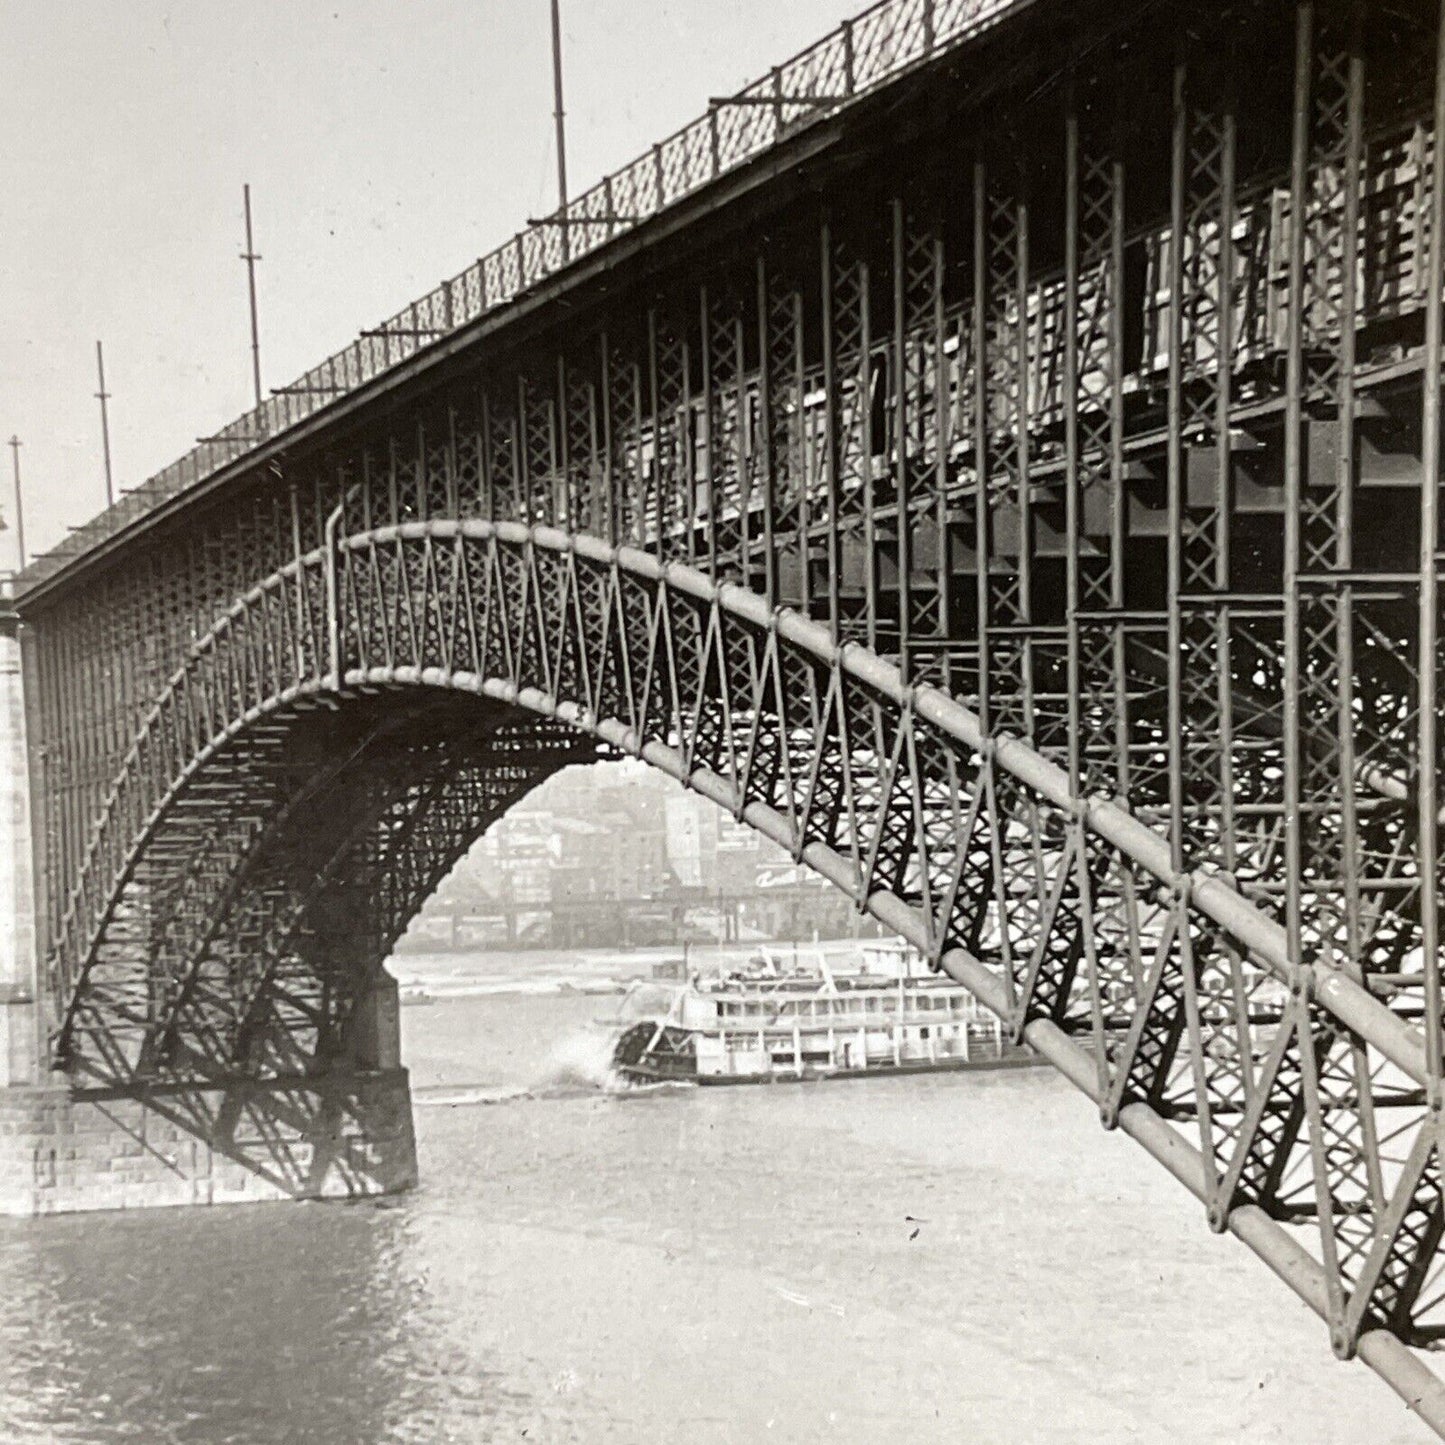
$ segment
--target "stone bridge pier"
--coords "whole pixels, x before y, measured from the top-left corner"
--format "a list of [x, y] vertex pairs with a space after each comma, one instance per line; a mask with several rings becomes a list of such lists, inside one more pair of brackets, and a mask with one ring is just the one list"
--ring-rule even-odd
[[291, 1077], [237, 1077], [96, 1086], [49, 1068], [49, 1039], [55, 1023], [49, 992], [39, 974], [37, 939], [41, 878], [34, 844], [42, 825], [33, 809], [32, 769], [43, 763], [27, 750], [23, 629], [9, 605], [0, 602], [0, 1214], [27, 1215], [183, 1204], [358, 1196], [399, 1191], [416, 1182], [416, 1161], [408, 1077], [401, 1065], [396, 981], [381, 970], [356, 1003], [345, 1055]]
[[32, 851], [30, 761], [26, 745], [25, 706], [19, 621], [7, 603], [0, 603], [0, 1086], [32, 1086], [39, 1082], [42, 1056], [38, 996], [35, 889], [36, 875]]

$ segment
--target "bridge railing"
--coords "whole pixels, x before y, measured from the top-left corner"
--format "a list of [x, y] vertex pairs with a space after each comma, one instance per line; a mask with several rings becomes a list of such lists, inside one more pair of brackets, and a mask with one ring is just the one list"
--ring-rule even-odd
[[710, 102], [707, 112], [579, 196], [358, 338], [157, 473], [33, 562], [17, 578], [19, 591], [47, 580], [72, 560], [334, 401], [414, 355], [441, 337], [507, 304], [549, 277], [845, 103], [990, 27], [1009, 12], [1027, 7], [1033, 0], [883, 0], [736, 94]]

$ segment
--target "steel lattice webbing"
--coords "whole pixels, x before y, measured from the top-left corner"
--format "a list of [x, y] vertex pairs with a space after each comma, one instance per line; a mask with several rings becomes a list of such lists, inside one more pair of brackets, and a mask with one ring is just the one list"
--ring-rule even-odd
[[[482, 782], [454, 813], [443, 781], [507, 766], [493, 725], [510, 718], [518, 787], [593, 736], [673, 772], [783, 843], [962, 977], [1206, 1201], [1211, 1222], [1243, 1235], [1329, 1320], [1337, 1349], [1356, 1350], [1444, 1430], [1442, 1391], [1400, 1344], [1445, 1339], [1437, 1122], [1442, 1098], [1440, 499], [1445, 77], [1437, 0], [1081, 4], [1024, 6], [939, 64], [907, 65], [869, 100], [779, 140], [778, 162], [728, 179], [695, 206], [569, 269], [510, 313], [419, 350], [357, 392], [110, 545], [29, 580], [18, 604], [25, 626], [47, 948], [67, 1058], [122, 1072], [242, 1055], [246, 968], [230, 976], [216, 958], [275, 958], [281, 1028], [317, 1048], [345, 1011], [321, 1005], [334, 974], [306, 918], [346, 916], [340, 878], [390, 856], [391, 826], [439, 786], [396, 898], [355, 922], [368, 959], [450, 846], [505, 796]], [[475, 730], [483, 750], [467, 763], [431, 750], [415, 710], [447, 697], [449, 738]], [[357, 852], [327, 854], [316, 818], [355, 821]], [[929, 6], [911, 0], [877, 10], [915, 33]], [[338, 886], [288, 892], [295, 859]], [[390, 715], [403, 739], [366, 739]]]
[[[1433, 1233], [1395, 1221], [1397, 1200], [1378, 1209], [1367, 1179], [1399, 1168], [1397, 1189], [1437, 1191], [1433, 1131], [1419, 1090], [1427, 1075], [1420, 1033], [1341, 973], [1313, 980], [1288, 953], [1285, 932], [1215, 875], [1173, 873], [1168, 841], [1104, 799], [1073, 806], [1067, 773], [1016, 739], [986, 737], [975, 715], [931, 688], [905, 688], [897, 669], [793, 613], [770, 613], [758, 597], [642, 554], [510, 524], [435, 522], [376, 529], [312, 554], [248, 594], [202, 642], [151, 717], [91, 858], [114, 892], [145, 854], [132, 820], [161, 818], [227, 744], [307, 698], [349, 704], [366, 690], [462, 692], [560, 721], [664, 768], [771, 835], [949, 968], [1045, 1050], [1205, 1198], [1213, 1217], [1277, 1259], [1300, 1246], [1267, 1218], [1315, 1235], [1312, 1267], [1344, 1303], [1337, 1329], [1369, 1333], [1383, 1323], [1405, 1338], [1429, 1327], [1410, 1313], [1424, 1293]], [[77, 912], [70, 1018], [86, 1007], [104, 937], [82, 935]], [[307, 598], [334, 601], [339, 654], [293, 630]], [[185, 755], [191, 764], [168, 777], [160, 758]], [[270, 674], [239, 664], [260, 657], [280, 663]], [[1375, 1121], [1389, 1109], [1391, 1150]]]

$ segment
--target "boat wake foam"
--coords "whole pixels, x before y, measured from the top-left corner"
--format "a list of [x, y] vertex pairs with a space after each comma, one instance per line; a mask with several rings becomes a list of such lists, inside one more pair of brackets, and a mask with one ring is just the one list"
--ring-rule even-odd
[[557, 1040], [531, 1084], [494, 1085], [437, 1085], [414, 1090], [414, 1102], [422, 1107], [504, 1104], [532, 1100], [557, 1100], [636, 1092], [636, 1087], [620, 1074], [613, 1064], [615, 1039], [611, 1031], [594, 1028], [577, 1030]]
[[581, 1087], [611, 1092], [622, 1092], [628, 1086], [614, 1065], [615, 1037], [611, 1031], [593, 1027], [575, 1030], [559, 1039], [553, 1046], [536, 1086], [543, 1088], [562, 1086]]
[[534, 1092], [524, 1087], [492, 1086], [481, 1085], [464, 1087], [440, 1086], [413, 1090], [413, 1102], [416, 1107], [453, 1107], [465, 1105], [494, 1105], [532, 1098]]

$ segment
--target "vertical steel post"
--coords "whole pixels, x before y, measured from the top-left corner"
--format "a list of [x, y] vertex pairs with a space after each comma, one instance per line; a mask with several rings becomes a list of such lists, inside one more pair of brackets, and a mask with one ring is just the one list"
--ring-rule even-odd
[[[611, 361], [607, 331], [603, 328], [598, 337], [598, 381], [594, 389], [597, 399], [593, 413], [600, 409], [600, 426], [594, 454], [594, 470], [600, 470], [603, 500], [606, 511], [603, 534], [615, 546], [620, 540], [619, 518], [621, 514], [620, 498], [617, 493], [618, 476], [614, 468], [612, 448], [613, 433]], [[596, 454], [600, 454], [600, 469], [596, 465]]]
[[[1127, 512], [1124, 478], [1124, 428], [1125, 322], [1125, 192], [1126, 176], [1122, 99], [1114, 116], [1115, 157], [1112, 167], [1112, 194], [1108, 262], [1111, 303], [1109, 319], [1109, 432], [1108, 465], [1110, 506], [1109, 533], [1110, 563], [1109, 607], [1117, 613], [1123, 609], [1126, 596]], [[1115, 785], [1118, 796], [1127, 797], [1130, 789], [1127, 642], [1124, 625], [1116, 619], [1112, 625], [1112, 669], [1116, 715], [1115, 736]]]
[[[953, 576], [950, 552], [949, 469], [954, 421], [954, 406], [949, 377], [949, 362], [946, 348], [948, 325], [945, 291], [946, 261], [941, 221], [935, 221], [941, 227], [932, 244], [933, 294], [930, 322], [933, 346], [933, 388], [934, 462], [932, 476], [935, 543], [933, 563], [936, 594], [933, 628], [936, 637], [941, 640], [952, 638], [953, 614], [952, 596]], [[949, 694], [955, 691], [955, 675], [950, 648], [945, 646], [939, 662], [939, 680]], [[961, 325], [957, 339], [962, 353], [964, 338]], [[958, 378], [960, 389], [964, 381], [964, 370], [960, 367]]]
[[823, 456], [828, 511], [825, 538], [827, 565], [828, 624], [834, 641], [838, 641], [841, 634], [840, 580], [841, 553], [839, 533], [840, 515], [840, 485], [838, 449], [838, 405], [832, 294], [832, 240], [830, 223], [824, 218], [820, 227], [821, 335], [822, 352], [824, 428]]
[[102, 342], [97, 339], [96, 350], [99, 388], [96, 396], [100, 403], [104, 469], [107, 507], [113, 506], [114, 500], [111, 451], [108, 424], [108, 409], [107, 405], [110, 395], [106, 390], [104, 370]]
[[[680, 454], [683, 510], [686, 533], [685, 557], [689, 565], [696, 565], [698, 560], [697, 524], [699, 511], [697, 427], [697, 416], [692, 389], [692, 356], [685, 329], [679, 345], [680, 359], [680, 385], [677, 406], [682, 425], [678, 443]], [[705, 338], [700, 338], [700, 344], [705, 347]]]
[[737, 484], [739, 522], [738, 556], [741, 586], [753, 588], [751, 460], [751, 436], [745, 331], [746, 289], [743, 287], [729, 328], [732, 345], [734, 428], [732, 461]]
[[490, 389], [484, 384], [480, 390], [480, 414], [478, 440], [479, 498], [479, 511], [482, 518], [496, 521], [496, 511], [493, 475], [492, 435]]
[[[1017, 229], [1014, 263], [1017, 269], [1015, 285], [1015, 384], [1018, 412], [1015, 420], [1017, 533], [1017, 624], [1028, 630], [1035, 621], [1033, 552], [1034, 536], [1030, 469], [1032, 440], [1030, 425], [1030, 317], [1029, 294], [1030, 252], [1030, 212], [1029, 173], [1021, 155], [1017, 159], [1015, 222]], [[1024, 736], [1034, 740], [1036, 729], [1034, 676], [1037, 647], [1032, 633], [1024, 629], [1018, 637], [1015, 659], [1020, 672], [1016, 682], [1021, 694]]]
[[517, 472], [518, 519], [528, 525], [533, 525], [537, 520], [535, 500], [533, 492], [534, 483], [528, 438], [527, 408], [528, 404], [527, 384], [525, 376], [519, 369], [516, 378], [516, 406], [515, 425]]
[[906, 683], [912, 680], [911, 651], [911, 611], [912, 551], [908, 441], [908, 402], [906, 380], [907, 349], [905, 208], [901, 198], [895, 197], [891, 203], [892, 218], [893, 332], [892, 364], [893, 382], [893, 451], [897, 540], [898, 610], [898, 646], [899, 666]]
[[632, 545], [644, 550], [648, 543], [648, 525], [647, 499], [649, 488], [646, 442], [648, 431], [648, 411], [645, 393], [645, 367], [639, 352], [641, 341], [634, 330], [627, 353], [632, 357], [627, 366], [630, 391], [630, 417], [629, 428], [632, 451], [629, 473], [632, 491], [629, 534]]
[[579, 529], [579, 519], [573, 515], [568, 426], [569, 421], [567, 364], [561, 352], [557, 356], [555, 391], [555, 401], [551, 410], [552, 514], [549, 521], [563, 530]]
[[1079, 235], [1079, 134], [1077, 89], [1071, 76], [1065, 103], [1065, 199], [1064, 267], [1065, 275], [1062, 396], [1064, 415], [1065, 504], [1066, 545], [1065, 590], [1068, 715], [1067, 764], [1071, 792], [1076, 799], [1082, 788], [1081, 737], [1081, 675], [1079, 621], [1080, 522], [1079, 409]]
[[989, 622], [989, 431], [987, 366], [988, 354], [988, 309], [990, 300], [988, 254], [987, 175], [982, 157], [975, 161], [973, 179], [974, 264], [973, 308], [974, 394], [974, 444], [975, 568], [977, 616], [977, 710], [985, 734], [992, 729]]
[[657, 308], [651, 305], [647, 313], [647, 355], [648, 404], [651, 441], [651, 465], [653, 498], [655, 510], [654, 524], [655, 528], [654, 550], [659, 559], [664, 555], [667, 520], [666, 497], [663, 478], [663, 462], [662, 421], [658, 359]]
[[766, 261], [760, 252], [756, 264], [757, 331], [759, 361], [757, 387], [758, 421], [759, 432], [758, 443], [761, 472], [763, 548], [763, 594], [770, 609], [778, 603], [775, 513], [777, 504], [776, 489], [773, 379], [770, 352], [770, 308]]
[[[1354, 380], [1360, 297], [1357, 276], [1360, 247], [1361, 188], [1364, 147], [1364, 72], [1361, 7], [1357, 0], [1352, 9], [1348, 48], [1347, 110], [1345, 139], [1338, 372], [1336, 391], [1340, 436], [1336, 478], [1335, 561], [1346, 570], [1354, 564], [1353, 542], [1356, 400]], [[1340, 872], [1345, 893], [1346, 957], [1359, 958], [1363, 933], [1360, 901], [1361, 849], [1355, 780], [1356, 757], [1354, 703], [1356, 685], [1354, 631], [1355, 603], [1352, 588], [1342, 585], [1334, 602], [1337, 667], [1336, 740], [1339, 753], [1337, 775], [1341, 812]]]
[[1427, 274], [1425, 361], [1423, 377], [1420, 520], [1418, 771], [1416, 806], [1418, 837], [1422, 963], [1425, 977], [1427, 1090], [1430, 1108], [1438, 1118], [1442, 1103], [1442, 1048], [1440, 926], [1438, 728], [1438, 689], [1440, 516], [1442, 317], [1441, 276], [1445, 261], [1445, 102], [1445, 7], [1442, 3], [1437, 37], [1436, 72], [1433, 114], [1434, 139], [1430, 177], [1430, 223]]
[[870, 270], [867, 261], [858, 264], [859, 282], [859, 351], [855, 383], [858, 399], [859, 486], [862, 496], [864, 538], [863, 543], [865, 610], [865, 640], [870, 649], [878, 651], [879, 580], [878, 545], [875, 514], [873, 477], [872, 392], [873, 381], [870, 324]]
[[260, 408], [262, 404], [262, 389], [259, 353], [259, 336], [255, 265], [262, 258], [254, 249], [250, 190], [249, 183], [243, 186], [243, 200], [246, 250], [241, 256], [247, 267], [253, 385], [256, 408]]
[[16, 526], [19, 566], [18, 570], [24, 570], [27, 563], [24, 532], [22, 487], [19, 457], [19, 451], [23, 443], [14, 433], [7, 443], [12, 452], [12, 465], [16, 518]]
[[[706, 474], [707, 496], [707, 552], [710, 576], [717, 578], [719, 557], [718, 534], [719, 513], [718, 464], [715, 445], [715, 424], [717, 413], [713, 392], [713, 354], [709, 295], [707, 285], [699, 287], [699, 312], [701, 404], [700, 419], [703, 429], [703, 463]], [[696, 524], [696, 499], [694, 499], [693, 519]]]
[[342, 671], [338, 565], [338, 534], [344, 511], [345, 495], [327, 517], [324, 528], [325, 590], [328, 634], [328, 686], [334, 691], [340, 692]]
[[[1215, 456], [1214, 501], [1215, 524], [1212, 587], [1228, 592], [1232, 576], [1231, 545], [1232, 459], [1230, 421], [1233, 396], [1234, 312], [1234, 246], [1236, 163], [1236, 97], [1232, 68], [1220, 121], [1220, 154], [1218, 259], [1219, 277], [1216, 292]], [[1213, 781], [1220, 810], [1219, 853], [1227, 873], [1234, 874], [1238, 867], [1238, 837], [1235, 806], [1236, 791], [1231, 606], [1215, 603], [1212, 623], [1215, 635], [1216, 701], [1218, 724], [1218, 773]]]
[[1181, 59], [1174, 70], [1171, 148], [1169, 268], [1167, 444], [1168, 530], [1167, 566], [1168, 774], [1171, 866], [1176, 876], [1182, 872], [1184, 831], [1182, 768], [1182, 689], [1181, 666], [1182, 626], [1179, 599], [1181, 587], [1184, 466], [1182, 430], [1183, 262], [1187, 165], [1186, 68]]
[[566, 168], [565, 115], [563, 100], [563, 81], [560, 12], [560, 0], [551, 0], [551, 34], [554, 108], [559, 206], [559, 215], [563, 221], [562, 229], [565, 253], [570, 256], [570, 228], [566, 223], [566, 212], [568, 204], [568, 189]]
[[1284, 879], [1286, 894], [1285, 922], [1290, 960], [1302, 963], [1302, 812], [1301, 807], [1299, 586], [1303, 468], [1303, 357], [1302, 342], [1306, 219], [1314, 17], [1312, 0], [1304, 0], [1296, 11], [1290, 187], [1290, 216], [1285, 349], [1286, 365], [1284, 408], [1284, 550], [1282, 570], [1283, 629]]
[[450, 404], [447, 409], [447, 427], [444, 451], [444, 486], [446, 515], [452, 518], [461, 518], [460, 475], [458, 448], [457, 408]]

